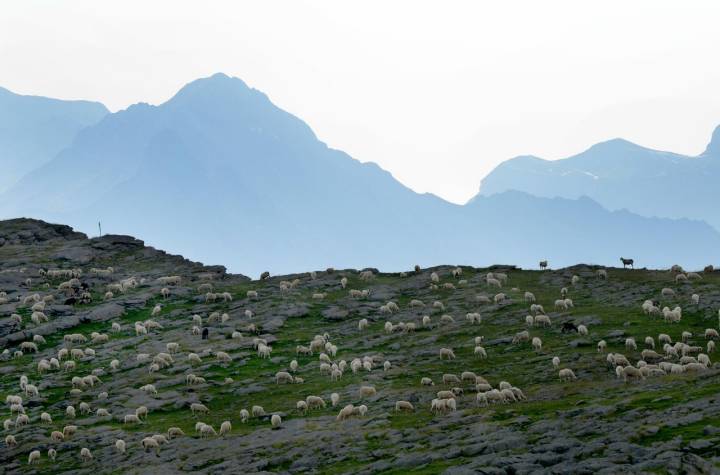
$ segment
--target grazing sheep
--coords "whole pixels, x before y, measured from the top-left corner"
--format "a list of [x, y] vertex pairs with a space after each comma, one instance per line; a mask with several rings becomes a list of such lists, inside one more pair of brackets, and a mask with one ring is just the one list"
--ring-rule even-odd
[[318, 396], [310, 395], [311, 396], [307, 396], [305, 401], [307, 405], [308, 409], [312, 409], [323, 408], [327, 407], [325, 402], [322, 398]]
[[574, 373], [571, 369], [567, 368], [566, 368], [559, 370], [559, 379], [564, 382], [572, 381], [577, 379], [576, 375]]
[[692, 304], [697, 305], [699, 305], [700, 297], [698, 294], [693, 294], [691, 297]]
[[720, 335], [717, 330], [716, 330], [712, 328], [708, 328], [707, 330], [706, 328], [704, 335], [706, 340], [716, 339], [720, 339]]
[[554, 368], [555, 369], [559, 368], [560, 362], [560, 358], [557, 356], [556, 356], [552, 358], [552, 364]]
[[402, 411], [414, 412], [414, 407], [410, 402], [406, 401], [397, 401], [395, 405], [395, 412]]
[[141, 440], [141, 445], [145, 451], [146, 452], [147, 452], [151, 449], [155, 450], [156, 454], [159, 454], [160, 448], [160, 444], [155, 438], [151, 437], [146, 437]]
[[85, 447], [81, 449], [80, 454], [80, 458], [81, 458], [83, 462], [90, 462], [93, 458], [93, 457], [89, 449]]
[[117, 439], [115, 443], [115, 447], [117, 452], [123, 454], [127, 453], [126, 452], [126, 445], [125, 441], [121, 439]]
[[446, 348], [441, 348], [439, 352], [440, 358], [441, 360], [446, 359], [455, 359], [456, 357], [452, 349]]
[[654, 340], [651, 336], [647, 336], [644, 341], [647, 348], [655, 349], [655, 344]]
[[474, 351], [474, 355], [482, 359], [486, 359], [488, 356], [486, 351], [483, 346], [475, 346]]
[[582, 325], [578, 325], [578, 334], [580, 335], [587, 336], [589, 332], [586, 326], [581, 324]]
[[625, 346], [627, 350], [632, 350], [637, 351], [637, 345], [634, 339], [635, 338], [626, 338], [625, 342]]
[[538, 337], [533, 337], [532, 342], [532, 346], [535, 352], [536, 351], [541, 351], [542, 349], [542, 342], [540, 338]]
[[451, 315], [445, 314], [441, 316], [440, 321], [442, 323], [453, 323], [455, 322], [454, 318]]
[[551, 326], [552, 323], [550, 317], [546, 315], [537, 315], [534, 319], [534, 325], [539, 326], [545, 326], [543, 327]]
[[512, 340], [512, 344], [518, 344], [522, 342], [528, 342], [530, 339], [529, 332], [527, 331], [524, 331], [516, 333]]
[[77, 426], [73, 425], [68, 425], [63, 428], [62, 434], [64, 438], [64, 439], [68, 439], [72, 437], [77, 431]]
[[40, 421], [45, 424], [52, 424], [52, 418], [49, 413], [45, 412], [42, 412], [40, 417]]
[[280, 384], [281, 382], [285, 383], [289, 383], [292, 384], [293, 382], [293, 377], [290, 373], [283, 371], [279, 371], [281, 372], [277, 372], [275, 376], [276, 384]]
[[201, 403], [192, 403], [190, 407], [191, 411], [194, 417], [197, 413], [209, 414], [210, 412], [209, 408], [203, 404]]
[[340, 410], [336, 418], [337, 421], [341, 421], [345, 420], [349, 418], [354, 414], [355, 408], [353, 404], [348, 404]]
[[476, 323], [481, 323], [482, 319], [480, 313], [474, 312], [472, 313], [467, 313], [466, 316], [466, 320], [470, 322], [471, 324]]
[[279, 428], [282, 422], [281, 416], [277, 414], [273, 414], [271, 418], [271, 425], [273, 429]]
[[225, 421], [221, 423], [220, 429], [218, 435], [223, 436], [230, 433], [232, 429], [232, 426], [230, 421]]
[[624, 382], [628, 382], [629, 379], [635, 379], [644, 380], [645, 377], [640, 370], [632, 366], [618, 366], [618, 371], [619, 369], [618, 375], [623, 378]]
[[254, 405], [251, 410], [253, 418], [254, 417], [260, 417], [265, 415], [265, 412], [262, 406]]
[[371, 397], [376, 395], [376, 389], [372, 386], [361, 386], [359, 390], [359, 395], [360, 399], [366, 398], [367, 397]]
[[53, 448], [49, 448], [48, 451], [47, 455], [51, 462], [55, 462], [57, 455], [57, 451]]

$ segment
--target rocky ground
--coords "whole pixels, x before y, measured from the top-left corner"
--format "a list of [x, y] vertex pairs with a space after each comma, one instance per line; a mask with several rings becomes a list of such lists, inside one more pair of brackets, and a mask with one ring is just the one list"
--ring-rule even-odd
[[[0, 441], [0, 472], [149, 473], [243, 473], [266, 472], [301, 473], [714, 473], [720, 471], [720, 382], [715, 364], [702, 371], [622, 382], [595, 344], [604, 338], [610, 352], [621, 352], [637, 365], [645, 337], [665, 333], [679, 341], [684, 330], [693, 333], [687, 344], [706, 347], [705, 328], [718, 328], [720, 273], [702, 273], [702, 279], [678, 285], [670, 271], [607, 269], [608, 280], [597, 279], [596, 268], [582, 265], [561, 270], [529, 271], [501, 265], [488, 270], [462, 265], [462, 275], [454, 278], [451, 265], [400, 274], [377, 273], [369, 280], [361, 280], [358, 270], [317, 271], [315, 279], [309, 273], [254, 280], [161, 252], [125, 235], [90, 239], [65, 227], [29, 220], [0, 221], [0, 289], [7, 294], [0, 306], [0, 347], [7, 350], [0, 359], [0, 396], [21, 395], [30, 424], [17, 428], [9, 404], [4, 410], [9, 423], [2, 436], [14, 435], [17, 446]], [[474, 371], [495, 387], [505, 380], [524, 391], [527, 401], [478, 407], [475, 384], [464, 380], [456, 411], [433, 413], [430, 406], [438, 391], [451, 388], [442, 384], [442, 374]], [[334, 363], [372, 356], [374, 369], [354, 372], [348, 367], [337, 381], [320, 372], [319, 356], [296, 355], [296, 348], [325, 333], [338, 350]], [[543, 349], [535, 352], [529, 343], [511, 344], [512, 336], [526, 328], [524, 291], [532, 291], [553, 321], [550, 327], [529, 327], [530, 336], [542, 338]], [[91, 303], [65, 302], [71, 290], [57, 290], [69, 278], [48, 276], [47, 269], [80, 269], [79, 283], [92, 295]], [[94, 350], [95, 354], [76, 359], [76, 367], [38, 372], [38, 362], [55, 358], [64, 347]], [[640, 307], [645, 298], [683, 307], [682, 320], [674, 325], [644, 314]], [[150, 361], [136, 361], [139, 353], [158, 355], [170, 341], [180, 344], [170, 366], [150, 373]], [[500, 292], [485, 285], [487, 272], [506, 272], [506, 303], [483, 303], [477, 298]], [[142, 438], [167, 432], [169, 427], [179, 427], [186, 433], [147, 453], [141, 446]], [[50, 321], [33, 323], [28, 295], [55, 296], [43, 311]], [[231, 434], [201, 438], [194, 428], [199, 420], [219, 430], [222, 421], [232, 422]], [[288, 370], [293, 359], [299, 363], [299, 384], [275, 384], [275, 372]], [[367, 405], [367, 414], [338, 422], [336, 415], [345, 404]], [[301, 413], [295, 404], [310, 395], [322, 396], [328, 407]], [[576, 381], [561, 382], [551, 360], [555, 355], [578, 376]], [[552, 309], [562, 287], [568, 287], [575, 308], [559, 312]], [[233, 301], [206, 302], [202, 284], [211, 284], [214, 293], [230, 292]], [[124, 424], [122, 418], [144, 405], [150, 411], [141, 424]], [[108, 287], [134, 276], [137, 285], [105, 299]], [[16, 355], [20, 344], [38, 335], [45, 337], [37, 351]], [[415, 322], [416, 331], [386, 333], [385, 322]], [[588, 336], [561, 332], [562, 323], [570, 321], [588, 326]], [[73, 389], [71, 379], [95, 372], [101, 382]], [[59, 442], [51, 441], [50, 432], [76, 424], [77, 433]], [[272, 349], [271, 358], [259, 358], [252, 339], [264, 338]], [[241, 422], [240, 410], [263, 405], [266, 415]], [[163, 326], [136, 337], [135, 323], [151, 319]], [[210, 332], [207, 340], [191, 332], [195, 313]], [[20, 385], [21, 374], [39, 388], [39, 395], [24, 395]], [[92, 412], [68, 417], [66, 407], [89, 403]], [[474, 354], [476, 336], [482, 336], [488, 359], [478, 359]], [[204, 403], [211, 413], [194, 417], [189, 404]], [[414, 412], [395, 412], [398, 399], [413, 403]], [[89, 339], [84, 343], [67, 343], [63, 336], [80, 333]], [[453, 348], [455, 360], [439, 360], [439, 348]], [[360, 399], [361, 385], [375, 386], [377, 395]], [[400, 310], [386, 316], [379, 308], [392, 300]], [[222, 365], [214, 358], [217, 351], [228, 352], [233, 361]], [[369, 289], [369, 298], [351, 298], [349, 289]], [[181, 276], [180, 284], [170, 286], [157, 280], [165, 276]], [[206, 378], [204, 384], [186, 385], [188, 373]], [[465, 319], [467, 312], [480, 312], [483, 322], [474, 324]], [[678, 296], [663, 300], [659, 290], [673, 287]], [[208, 321], [212, 312], [227, 313], [228, 321]], [[27, 464], [32, 450], [41, 450], [39, 464]], [[106, 342], [91, 342], [92, 332], [109, 335]], [[89, 448], [94, 459], [82, 462], [80, 448]], [[290, 291], [281, 291], [281, 283], [300, 279]], [[127, 442], [125, 455], [115, 449], [117, 438]], [[638, 341], [637, 351], [624, 347], [629, 336]], [[280, 428], [271, 427], [271, 414], [282, 416]], [[203, 359], [198, 365], [187, 361], [191, 351]], [[433, 271], [441, 277], [438, 289], [430, 284]], [[52, 424], [39, 421], [42, 411], [52, 415]], [[421, 299], [425, 308], [410, 308], [411, 299]], [[333, 391], [341, 396], [336, 408], [329, 403]], [[110, 266], [114, 271], [103, 275], [90, 270]], [[421, 377], [431, 377], [435, 386], [420, 385]], [[455, 322], [441, 323], [442, 314], [453, 315]], [[54, 463], [47, 457], [50, 447], [58, 452]], [[701, 296], [699, 306], [690, 302], [693, 292]], [[98, 408], [108, 410], [112, 417], [98, 417]], [[423, 315], [432, 317], [429, 328], [421, 324]], [[368, 329], [357, 329], [363, 317], [369, 321]], [[157, 395], [140, 389], [153, 383]], [[167, 299], [160, 296], [163, 286], [171, 290]], [[434, 301], [443, 302], [444, 310], [431, 307]], [[157, 303], [162, 306], [158, 315], [150, 317]], [[581, 278], [577, 285], [569, 284], [574, 274]], [[117, 370], [109, 366], [116, 359], [121, 363]], [[339, 283], [346, 276], [347, 290]], [[246, 297], [254, 289], [258, 298]]]

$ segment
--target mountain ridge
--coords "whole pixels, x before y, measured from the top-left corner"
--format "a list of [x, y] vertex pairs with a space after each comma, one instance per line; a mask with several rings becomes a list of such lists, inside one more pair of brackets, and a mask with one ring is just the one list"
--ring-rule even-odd
[[[545, 256], [559, 263], [585, 262], [614, 263], [617, 253], [634, 254], [648, 265], [671, 265], [665, 248], [679, 242], [674, 258], [688, 265], [702, 265], [720, 249], [720, 234], [699, 222], [656, 220], [631, 214], [611, 213], [591, 199], [555, 201], [517, 193], [481, 198], [466, 206], [452, 204], [434, 195], [416, 193], [373, 162], [361, 162], [319, 140], [310, 127], [298, 117], [277, 107], [265, 94], [249, 87], [244, 81], [220, 74], [190, 82], [162, 105], [138, 104], [104, 117], [101, 121], [80, 131], [71, 145], [0, 197], [0, 215], [4, 217], [30, 216], [69, 224], [90, 234], [101, 221], [105, 230], [119, 234], [142, 235], [154, 245], [208, 263], [227, 262], [233, 269], [251, 274], [266, 270], [283, 273], [315, 266], [405, 268], [417, 263], [425, 266], [468, 259], [488, 265], [501, 260], [529, 267]], [[649, 231], [660, 236], [648, 245], [637, 238]], [[538, 232], [530, 238], [527, 231], [546, 227], [554, 232]], [[604, 226], [617, 235], [608, 240]]]

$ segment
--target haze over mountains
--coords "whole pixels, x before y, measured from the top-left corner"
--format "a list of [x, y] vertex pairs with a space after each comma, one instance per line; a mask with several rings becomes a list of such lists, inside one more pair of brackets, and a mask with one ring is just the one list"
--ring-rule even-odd
[[109, 112], [102, 104], [86, 101], [65, 101], [41, 97], [17, 95], [0, 86], [0, 157], [2, 165], [0, 176], [0, 192], [4, 191], [24, 175], [49, 161], [59, 152], [70, 144], [78, 132], [88, 126], [96, 123]]
[[610, 210], [625, 209], [647, 216], [702, 219], [720, 230], [720, 188], [717, 184], [720, 176], [720, 126], [714, 132], [706, 149], [700, 156], [692, 157], [648, 149], [621, 139], [617, 139], [597, 144], [579, 154], [565, 159], [549, 161], [532, 156], [521, 156], [502, 163], [482, 181], [479, 196], [486, 196], [510, 190], [520, 190], [536, 196], [574, 198], [588, 196]]
[[[322, 143], [302, 120], [276, 107], [267, 97], [238, 79], [219, 74], [190, 83], [163, 105], [140, 104], [86, 123], [52, 159], [39, 163], [0, 197], [0, 217], [31, 217], [69, 224], [93, 235], [100, 220], [104, 231], [136, 235], [155, 245], [210, 264], [223, 263], [235, 271], [253, 275], [265, 270], [283, 273], [328, 267], [376, 267], [389, 270], [458, 262], [480, 265], [503, 263], [535, 267], [539, 259], [548, 258], [553, 268], [582, 262], [617, 265], [620, 255], [634, 257], [640, 266], [668, 266], [676, 262], [694, 268], [718, 260], [720, 234], [704, 222], [642, 217], [626, 211], [610, 212], [589, 198], [574, 199], [587, 194], [613, 210], [633, 205], [608, 202], [602, 189], [593, 194], [565, 184], [562, 173], [550, 172], [535, 164], [539, 159], [514, 159], [520, 171], [515, 187], [514, 166], [502, 166], [483, 182], [481, 193], [465, 206], [454, 205], [430, 194], [416, 194], [374, 163], [362, 163]], [[693, 160], [653, 151], [615, 140], [589, 149], [593, 167], [582, 170], [603, 177], [602, 183], [632, 183], [643, 175], [644, 167], [667, 162], [668, 180], [662, 174], [639, 185], [647, 203], [656, 194], [682, 201], [691, 199], [685, 194], [678, 196], [668, 184], [673, 177], [685, 186], [697, 174], [708, 182], [718, 174], [710, 164], [718, 146], [710, 145], [708, 154]], [[687, 176], [679, 179], [671, 165], [680, 160], [708, 163], [702, 167], [683, 167]], [[701, 216], [683, 213], [680, 205], [663, 216]], [[533, 169], [527, 162], [543, 171], [533, 189]]]

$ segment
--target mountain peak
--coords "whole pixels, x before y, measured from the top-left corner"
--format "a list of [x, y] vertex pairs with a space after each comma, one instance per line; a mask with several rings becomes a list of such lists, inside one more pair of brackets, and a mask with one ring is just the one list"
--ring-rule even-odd
[[194, 80], [182, 87], [170, 101], [180, 101], [190, 98], [228, 98], [233, 96], [238, 97], [246, 96], [250, 93], [261, 94], [260, 92], [251, 88], [242, 80], [236, 77], [232, 77], [222, 73], [216, 73], [211, 76]]
[[720, 156], [720, 126], [717, 126], [714, 130], [710, 142], [707, 146], [705, 151], [704, 151], [703, 155], [707, 155]]

